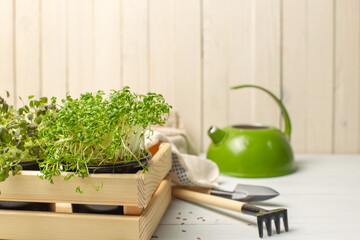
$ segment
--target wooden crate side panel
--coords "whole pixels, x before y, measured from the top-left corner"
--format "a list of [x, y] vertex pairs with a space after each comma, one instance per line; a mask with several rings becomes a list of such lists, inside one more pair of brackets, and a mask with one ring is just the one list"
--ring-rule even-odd
[[18, 211], [0, 210], [0, 239], [37, 239], [35, 240], [45, 239], [61, 240], [66, 239], [122, 239], [131, 240], [138, 239], [139, 231], [139, 217], [131, 216], [114, 216], [95, 214], [69, 214], [63, 213], [41, 212]]
[[171, 168], [172, 164], [171, 157], [171, 145], [167, 143], [161, 145], [159, 150], [148, 164], [149, 172], [143, 173], [139, 179], [139, 207], [145, 207], [151, 198], [151, 197], [159, 185], [161, 181], [167, 174]]
[[140, 239], [143, 240], [150, 239], [156, 228], [160, 222], [171, 200], [171, 180], [168, 176], [161, 183], [152, 198], [151, 201], [143, 213], [140, 217]]
[[[115, 205], [130, 205], [137, 206], [138, 199], [137, 186], [137, 174], [125, 174], [121, 176], [106, 174], [91, 175], [88, 179], [74, 178], [68, 181], [64, 181], [62, 176], [54, 177], [54, 184], [50, 184], [49, 181], [39, 179], [36, 172], [23, 172], [23, 174], [19, 176], [12, 176], [4, 182], [0, 183], [0, 188], [1, 192], [0, 199], [3, 200], [18, 201], [45, 202], [84, 203]], [[84, 190], [83, 194], [80, 194], [75, 191], [77, 186], [79, 186]], [[103, 185], [103, 187], [100, 191], [96, 191], [91, 184], [98, 186]]]

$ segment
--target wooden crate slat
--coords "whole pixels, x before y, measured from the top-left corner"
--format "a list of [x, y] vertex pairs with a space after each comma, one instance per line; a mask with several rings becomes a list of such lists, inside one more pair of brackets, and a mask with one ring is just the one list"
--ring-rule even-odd
[[[28, 175], [23, 175], [11, 177], [4, 182], [0, 184], [1, 193], [0, 200], [39, 202], [53, 202], [84, 203], [122, 205], [137, 205], [137, 179], [130, 175], [131, 178], [117, 178], [115, 175], [114, 178], [102, 178], [99, 176], [90, 177], [93, 184], [98, 185], [103, 184], [103, 188], [99, 191], [97, 191], [90, 185], [86, 188], [83, 194], [76, 193], [75, 190], [77, 186], [85, 187], [87, 183], [87, 179], [75, 178], [65, 182], [62, 177], [56, 177], [53, 185], [46, 181], [40, 179], [35, 175], [26, 174]], [[122, 197], [119, 199], [119, 195]]]
[[[145, 173], [140, 175], [139, 188], [139, 193], [142, 194], [139, 198], [139, 207], [145, 206], [149, 201], [155, 190], [158, 186], [160, 181], [164, 178], [172, 167], [171, 154], [171, 150], [169, 151], [170, 146], [167, 144], [162, 144], [159, 149], [157, 153], [149, 163], [148, 165], [149, 171]], [[160, 161], [162, 160], [159, 158], [170, 159], [170, 161]]]
[[140, 239], [150, 239], [156, 228], [160, 222], [162, 217], [170, 203], [172, 197], [171, 192], [172, 191], [170, 178], [168, 176], [166, 181], [162, 181], [157, 190], [154, 194], [150, 202], [140, 217]]
[[63, 213], [41, 212], [18, 211], [0, 210], [0, 238], [3, 239], [59, 239], [109, 239], [115, 236], [119, 239], [137, 239], [133, 237], [138, 235], [139, 217], [123, 216], [112, 216], [93, 214], [73, 214]]

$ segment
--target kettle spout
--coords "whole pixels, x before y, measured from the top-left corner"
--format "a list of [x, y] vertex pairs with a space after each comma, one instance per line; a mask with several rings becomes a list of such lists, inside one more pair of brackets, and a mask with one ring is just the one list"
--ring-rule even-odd
[[221, 130], [215, 126], [211, 126], [208, 131], [208, 134], [209, 136], [212, 140], [214, 144], [216, 144], [220, 142], [225, 136], [225, 132]]

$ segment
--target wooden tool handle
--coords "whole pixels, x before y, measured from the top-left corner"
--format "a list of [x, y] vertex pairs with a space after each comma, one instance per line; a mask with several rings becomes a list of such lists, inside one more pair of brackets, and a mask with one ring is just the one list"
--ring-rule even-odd
[[198, 192], [206, 194], [210, 194], [211, 193], [211, 189], [210, 188], [200, 187], [194, 186], [196, 187], [186, 186], [182, 186], [180, 187], [180, 186], [176, 188], [181, 188], [187, 190]]
[[238, 201], [227, 199], [220, 197], [215, 196], [197, 192], [187, 190], [181, 187], [173, 187], [173, 196], [180, 199], [186, 200], [191, 202], [202, 203], [222, 208], [238, 212], [241, 212], [242, 208], [246, 203]]

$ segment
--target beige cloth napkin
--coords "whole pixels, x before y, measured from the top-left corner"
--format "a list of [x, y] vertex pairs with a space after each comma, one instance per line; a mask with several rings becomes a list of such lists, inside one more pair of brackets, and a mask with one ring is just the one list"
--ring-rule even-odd
[[146, 147], [149, 148], [154, 145], [165, 142], [172, 143], [172, 168], [169, 173], [171, 178], [174, 183], [182, 185], [206, 187], [215, 188], [219, 188], [218, 184], [215, 182], [219, 175], [219, 170], [217, 165], [210, 160], [198, 156], [195, 148], [189, 139], [180, 117], [176, 112], [172, 112], [166, 125], [162, 127], [157, 126], [153, 127], [154, 132], [148, 131], [147, 133], [149, 137], [146, 142]]

